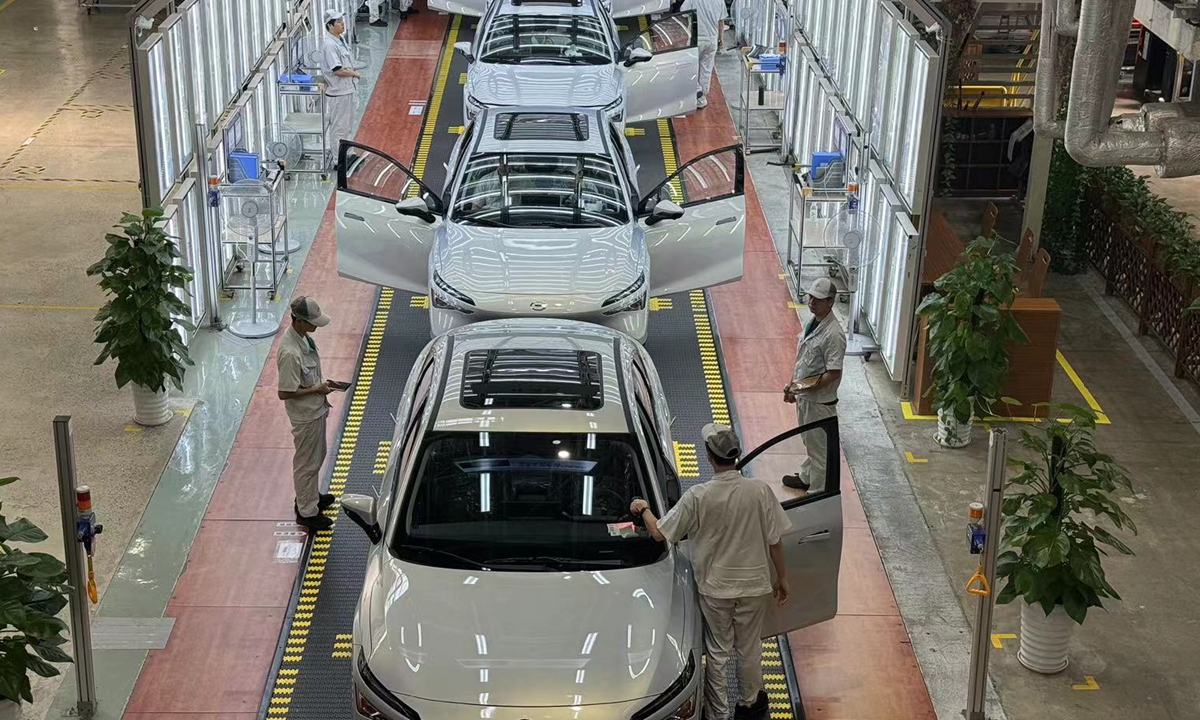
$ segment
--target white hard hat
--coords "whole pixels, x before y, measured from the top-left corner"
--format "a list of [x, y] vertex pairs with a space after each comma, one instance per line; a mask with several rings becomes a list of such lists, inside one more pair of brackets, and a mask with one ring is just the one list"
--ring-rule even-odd
[[836, 296], [837, 292], [836, 288], [832, 280], [826, 277], [820, 277], [813, 282], [808, 291], [809, 298], [818, 299], [827, 299]]
[[344, 11], [340, 9], [335, 9], [331, 8], [326, 11], [325, 16], [325, 22], [330, 22], [341, 19], [344, 19], [345, 15]]

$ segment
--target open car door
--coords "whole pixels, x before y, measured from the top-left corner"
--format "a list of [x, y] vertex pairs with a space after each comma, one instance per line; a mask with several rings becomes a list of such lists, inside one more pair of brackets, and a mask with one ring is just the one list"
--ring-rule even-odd
[[437, 11], [474, 17], [480, 17], [486, 12], [489, 0], [428, 0], [428, 8], [433, 11]]
[[[650, 259], [651, 295], [660, 296], [736, 281], [742, 277], [745, 227], [744, 156], [740, 146], [730, 146], [701, 155], [683, 166], [640, 202], [639, 214], [646, 218], [646, 238]], [[671, 204], [683, 210], [682, 214], [664, 218], [659, 211]]]
[[[654, 23], [622, 49], [620, 60], [625, 72], [626, 88], [626, 122], [636, 122], [679, 115], [694, 111], [697, 107], [699, 59], [695, 10], [670, 15]], [[634, 50], [649, 51], [651, 58], [629, 65]]]
[[[840, 486], [840, 457], [837, 416], [804, 425], [781, 434], [744, 455], [738, 466], [745, 475], [763, 480], [775, 490], [791, 523], [791, 527], [782, 539], [788, 582], [793, 595], [782, 608], [772, 601], [763, 629], [763, 638], [776, 636], [833, 618], [837, 614], [839, 576], [843, 525]], [[782, 477], [800, 473], [802, 464], [814, 452], [823, 452], [825, 460], [824, 481], [809, 479], [811, 487], [806, 491], [792, 489], [783, 485]]]
[[670, 0], [606, 0], [612, 17], [616, 19], [654, 14], [668, 11], [670, 7]]
[[[428, 259], [442, 212], [442, 200], [416, 179], [409, 170], [384, 153], [352, 142], [342, 141], [339, 151], [336, 215], [337, 223], [337, 263], [339, 275], [379, 285], [423, 294], [429, 292]], [[403, 202], [418, 205], [406, 214], [397, 205]]]

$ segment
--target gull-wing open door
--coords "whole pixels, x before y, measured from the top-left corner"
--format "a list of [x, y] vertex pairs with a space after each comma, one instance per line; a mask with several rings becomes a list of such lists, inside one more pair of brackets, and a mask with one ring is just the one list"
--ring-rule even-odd
[[639, 214], [646, 219], [646, 238], [650, 259], [651, 295], [660, 296], [736, 281], [742, 277], [745, 227], [744, 158], [741, 146], [731, 146], [706, 153], [685, 164], [639, 203]]
[[611, 14], [615, 19], [648, 15], [668, 11], [670, 7], [670, 0], [606, 0]]
[[430, 10], [475, 17], [481, 17], [486, 11], [488, 6], [489, 0], [428, 0], [428, 6]]
[[423, 294], [428, 291], [428, 258], [442, 214], [442, 200], [412, 175], [410, 170], [380, 151], [352, 142], [342, 141], [339, 152], [336, 210], [337, 228], [337, 263], [339, 275], [379, 285]]
[[669, 15], [654, 23], [622, 49], [620, 60], [625, 73], [626, 87], [626, 122], [635, 122], [679, 115], [694, 111], [697, 106], [699, 55], [697, 43], [697, 27], [695, 10]]
[[[744, 455], [738, 466], [745, 475], [763, 480], [774, 489], [791, 523], [791, 528], [781, 537], [791, 594], [790, 602], [781, 607], [772, 602], [763, 629], [763, 638], [772, 637], [828, 620], [836, 615], [838, 604], [838, 580], [843, 537], [843, 522], [840, 486], [841, 469], [837, 417], [833, 416], [795, 428], [779, 435]], [[810, 486], [808, 490], [794, 489], [783, 484], [782, 479], [789, 474], [806, 479]], [[824, 457], [824, 474], [818, 473], [821, 463], [802, 469], [802, 465], [816, 457]]]

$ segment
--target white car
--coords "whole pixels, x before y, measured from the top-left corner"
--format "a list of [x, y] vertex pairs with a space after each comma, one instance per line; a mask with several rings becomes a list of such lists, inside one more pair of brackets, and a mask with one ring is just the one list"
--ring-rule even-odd
[[[378, 496], [344, 495], [343, 510], [371, 539], [364, 582], [353, 621], [354, 717], [365, 720], [691, 720], [701, 717], [702, 623], [686, 543], [671, 547], [653, 540], [627, 513], [632, 499], [643, 497], [660, 516], [681, 497], [667, 406], [651, 357], [638, 343], [620, 333], [591, 324], [523, 319], [475, 324], [431, 341], [415, 362], [396, 413], [397, 426]], [[836, 612], [842, 533], [836, 417], [807, 426], [809, 432], [829, 432], [827, 486], [824, 493], [782, 501], [793, 528], [781, 539], [793, 594], [790, 604], [770, 609], [763, 636], [770, 637], [832, 618]], [[799, 427], [746, 454], [743, 471], [777, 482], [783, 472], [793, 472]]]
[[587, 107], [604, 110], [610, 119], [621, 124], [684, 114], [696, 110], [699, 60], [694, 12], [670, 15], [656, 22], [630, 42], [622, 45], [608, 8], [602, 0], [494, 0], [480, 21], [473, 42], [459, 42], [455, 47], [469, 62], [464, 94], [464, 117], [469, 121], [484, 107], [523, 106]]
[[744, 159], [739, 145], [716, 150], [690, 161], [646, 196], [639, 195], [632, 153], [622, 132], [597, 109], [502, 108], [484, 110], [464, 130], [451, 154], [443, 193], [436, 193], [419, 182], [407, 168], [381, 152], [353, 143], [342, 143], [338, 168], [337, 217], [339, 274], [367, 282], [431, 296], [431, 328], [434, 336], [470, 322], [517, 316], [545, 316], [585, 320], [609, 326], [642, 340], [647, 336], [649, 298], [735, 281], [742, 277], [745, 221]]
[[[669, 10], [672, 0], [601, 0], [611, 16], [615, 18], [628, 18], [663, 13]], [[483, 15], [494, 0], [429, 0], [428, 5], [431, 10], [478, 17]], [[569, 2], [573, 0], [563, 0]]]

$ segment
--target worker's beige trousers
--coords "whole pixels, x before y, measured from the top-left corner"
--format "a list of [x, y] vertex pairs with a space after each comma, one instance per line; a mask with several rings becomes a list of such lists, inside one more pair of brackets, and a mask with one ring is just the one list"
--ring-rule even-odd
[[710, 91], [711, 83], [718, 46], [717, 37], [700, 39], [698, 43], [699, 55], [699, 65], [698, 88], [703, 96], [707, 97]]
[[300, 514], [305, 517], [315, 517], [319, 512], [318, 506], [320, 490], [319, 486], [320, 472], [327, 454], [326, 431], [327, 414], [315, 420], [303, 422], [292, 421], [292, 432], [295, 451], [293, 461], [293, 475], [296, 506]]
[[731, 715], [728, 701], [727, 666], [737, 651], [737, 674], [740, 704], [748, 705], [754, 702], [763, 687], [761, 659], [762, 629], [772, 595], [728, 599], [714, 598], [700, 594], [700, 603], [705, 622], [705, 650], [706, 656], [705, 693], [706, 717], [712, 720], [725, 720]]
[[353, 136], [353, 124], [359, 104], [357, 93], [353, 92], [345, 95], [335, 96], [326, 96], [325, 101], [326, 123], [326, 148], [329, 155], [328, 161], [331, 168], [336, 167], [338, 156], [340, 141], [344, 139], [349, 141]]
[[[800, 478], [810, 486], [809, 494], [821, 493], [826, 486], [827, 448], [827, 435], [824, 429], [814, 429], [801, 434], [808, 456], [803, 462], [800, 471]], [[800, 426], [823, 419], [836, 416], [836, 406], [829, 406], [799, 398], [796, 403], [798, 424]]]

